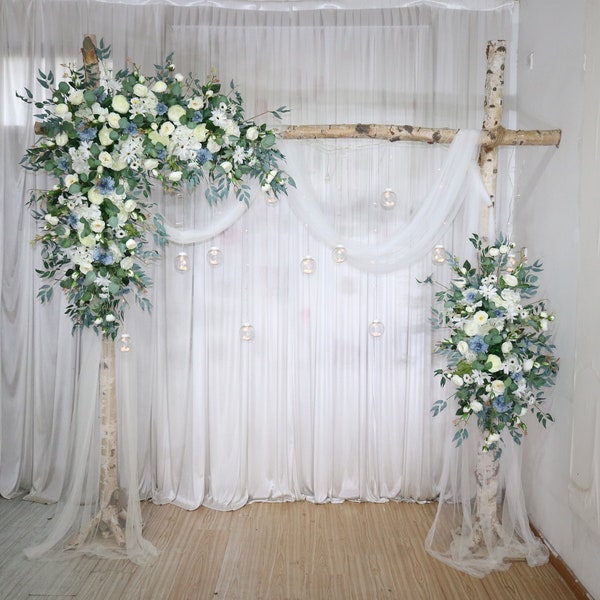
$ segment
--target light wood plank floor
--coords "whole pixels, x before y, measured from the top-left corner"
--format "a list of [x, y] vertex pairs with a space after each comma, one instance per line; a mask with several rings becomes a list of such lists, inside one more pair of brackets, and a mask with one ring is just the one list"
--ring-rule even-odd
[[169, 505], [161, 506], [143, 502], [142, 510], [145, 523], [145, 537], [161, 549], [161, 556], [151, 567], [139, 567], [127, 561], [110, 561], [82, 556], [60, 563], [26, 560], [22, 554], [23, 548], [42, 541], [54, 508], [17, 500], [0, 499], [0, 598], [8, 600], [36, 599], [63, 600], [70, 599], [211, 600], [372, 599], [566, 600], [576, 598], [550, 564], [532, 569], [524, 563], [514, 563], [508, 571], [476, 579], [439, 563], [425, 552], [423, 543], [437, 506], [402, 503], [315, 505], [304, 502], [277, 504], [253, 503], [235, 512], [219, 512], [203, 508], [190, 512]]

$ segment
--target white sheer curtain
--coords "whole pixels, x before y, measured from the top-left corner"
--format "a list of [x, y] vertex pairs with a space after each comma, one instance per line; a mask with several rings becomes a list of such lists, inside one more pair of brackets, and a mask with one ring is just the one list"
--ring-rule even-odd
[[[171, 243], [162, 262], [154, 268], [153, 313], [149, 316], [131, 308], [124, 333], [131, 335], [132, 349], [127, 358], [126, 386], [134, 390], [140, 495], [160, 503], [172, 502], [189, 510], [202, 505], [232, 510], [251, 500], [383, 501], [389, 498], [423, 500], [435, 497], [446, 434], [444, 418], [432, 419], [428, 409], [440, 393], [432, 376], [432, 337], [428, 322], [432, 290], [415, 282], [434, 270], [429, 252], [415, 257], [411, 267], [377, 269], [351, 261], [370, 245], [384, 244], [412, 221], [449, 153], [449, 149], [412, 144], [341, 140], [326, 142], [287, 142], [288, 172], [299, 181], [297, 197], [271, 205], [257, 192], [248, 210], [216, 237], [190, 245]], [[36, 301], [38, 257], [30, 242], [35, 232], [26, 202], [28, 189], [52, 183], [16, 168], [22, 153], [33, 141], [33, 114], [12, 95], [26, 85], [40, 98], [44, 91], [34, 82], [37, 69], [59, 71], [63, 61], [77, 61], [83, 33], [95, 33], [112, 44], [115, 69], [129, 56], [146, 72], [172, 50], [178, 70], [205, 76], [214, 66], [226, 86], [233, 78], [246, 101], [248, 117], [285, 104], [292, 109], [285, 123], [390, 123], [478, 129], [481, 123], [487, 39], [512, 39], [513, 4], [495, 3], [496, 10], [447, 10], [433, 3], [384, 3], [381, 9], [322, 10], [314, 3], [283, 3], [289, 10], [269, 10], [270, 3], [212, 5], [183, 7], [168, 3], [131, 3], [7, 0], [1, 4], [2, 184], [1, 338], [0, 493], [9, 498], [27, 491], [32, 500], [55, 501], [69, 477], [68, 448], [77, 393], [78, 352], [60, 295], [44, 307]], [[156, 194], [158, 206], [179, 233], [206, 226], [231, 209], [230, 203], [209, 208], [200, 190], [179, 199]], [[292, 208], [303, 199], [316, 205], [348, 247], [348, 260], [337, 263], [331, 253], [338, 240], [322, 241]], [[439, 243], [460, 252], [478, 217], [474, 209], [460, 212]], [[379, 201], [386, 187], [396, 192], [396, 207], [385, 211]], [[193, 268], [183, 273], [174, 268], [175, 257], [182, 252], [188, 253]], [[241, 339], [241, 325], [251, 325], [254, 336], [249, 342]], [[312, 274], [303, 273], [301, 263], [309, 255], [314, 261]]]

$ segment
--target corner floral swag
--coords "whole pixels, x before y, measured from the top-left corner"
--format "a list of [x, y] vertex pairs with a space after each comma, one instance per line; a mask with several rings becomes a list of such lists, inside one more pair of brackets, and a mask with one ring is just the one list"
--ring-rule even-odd
[[[41, 286], [38, 296], [44, 303], [52, 298], [53, 284], [59, 282], [69, 301], [66, 311], [76, 327], [88, 327], [114, 338], [123, 320], [128, 293], [133, 292], [136, 302], [144, 309], [152, 308], [144, 293], [151, 283], [142, 266], [158, 256], [158, 250], [147, 249], [146, 233], [152, 232], [157, 249], [168, 243], [160, 214], [151, 217], [149, 199], [152, 179], [160, 181], [166, 189], [176, 189], [185, 183], [192, 188], [205, 178], [209, 184], [205, 194], [211, 204], [226, 198], [232, 188], [240, 201], [249, 202], [250, 190], [246, 180], [257, 179], [263, 191], [277, 196], [295, 182], [278, 167], [283, 156], [275, 147], [275, 132], [244, 117], [243, 100], [231, 82], [227, 95], [214, 75], [203, 84], [195, 76], [176, 73], [171, 54], [164, 65], [155, 65], [156, 75], [144, 76], [136, 66], [113, 75], [105, 66], [111, 50], [101, 42], [96, 51], [99, 62], [98, 80], [89, 85], [90, 69], [67, 65], [66, 79], [54, 87], [54, 74], [39, 72], [38, 82], [51, 93], [47, 100], [35, 101], [30, 90], [16, 96], [42, 110], [38, 115], [44, 137], [28, 150], [20, 163], [31, 171], [43, 170], [58, 180], [52, 190], [35, 190], [30, 197], [34, 218], [43, 226], [35, 241], [40, 242], [43, 267], [37, 274], [53, 283]], [[288, 109], [281, 107], [269, 113], [277, 118]]]
[[[456, 390], [453, 395], [457, 402], [456, 421], [457, 429], [453, 440], [458, 447], [468, 436], [467, 423], [474, 414], [484, 439], [483, 449], [500, 455], [503, 430], [507, 429], [514, 441], [519, 445], [527, 427], [523, 419], [530, 410], [544, 427], [554, 418], [543, 409], [544, 396], [541, 388], [553, 385], [559, 362], [553, 355], [554, 348], [547, 330], [554, 316], [548, 313], [543, 301], [523, 302], [534, 297], [538, 287], [536, 274], [542, 270], [540, 262], [512, 264], [514, 244], [501, 236], [493, 245], [484, 247], [481, 239], [475, 234], [469, 239], [478, 252], [478, 267], [467, 261], [460, 263], [458, 258], [448, 255], [447, 260], [455, 275], [448, 287], [436, 293], [436, 300], [443, 308], [432, 308], [432, 321], [435, 329], [446, 328], [450, 330], [450, 336], [437, 343], [436, 352], [447, 357], [447, 367], [435, 370], [443, 388], [449, 381]], [[437, 400], [431, 410], [435, 416], [447, 407], [447, 400]], [[424, 282], [434, 283], [429, 276]]]

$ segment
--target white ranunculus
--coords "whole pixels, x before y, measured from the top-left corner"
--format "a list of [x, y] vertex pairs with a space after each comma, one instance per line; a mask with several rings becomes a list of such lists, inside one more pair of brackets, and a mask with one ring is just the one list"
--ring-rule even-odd
[[246, 132], [246, 137], [249, 141], [253, 141], [257, 139], [259, 134], [258, 128], [254, 126], [251, 126]]
[[144, 97], [146, 96], [148, 92], [148, 88], [144, 85], [140, 83], [136, 84], [135, 84], [133, 88], [133, 92], [136, 96], [140, 97]]
[[496, 257], [499, 255], [499, 251], [498, 248], [493, 247], [488, 249], [488, 256], [492, 257]]
[[507, 286], [514, 287], [518, 285], [518, 278], [511, 274], [504, 274], [502, 277]]
[[488, 320], [488, 316], [487, 312], [483, 311], [478, 311], [474, 314], [473, 318], [474, 322], [478, 325], [482, 325], [486, 323]]
[[125, 245], [128, 250], [132, 250], [136, 248], [138, 244], [136, 240], [132, 238], [131, 238], [127, 240]]
[[463, 378], [456, 374], [454, 374], [451, 379], [452, 383], [457, 387], [461, 387], [463, 384]]
[[223, 170], [225, 173], [229, 173], [232, 169], [232, 163], [228, 161], [225, 161], [220, 164], [220, 165]]
[[502, 395], [504, 393], [505, 389], [505, 385], [503, 381], [499, 380], [494, 380], [492, 383], [492, 390], [496, 396]]
[[108, 114], [107, 119], [108, 124], [111, 128], [116, 129], [119, 127], [119, 122], [121, 118], [121, 116], [114, 112], [112, 112]]
[[186, 113], [186, 109], [181, 106], [176, 104], [169, 107], [167, 115], [170, 121], [175, 124], [179, 124], [181, 119]]
[[[161, 136], [165, 137], [169, 136], [174, 132], [175, 128], [175, 127], [172, 122], [166, 121], [161, 126], [158, 133]], [[151, 137], [154, 132], [153, 131], [150, 135]], [[167, 142], [168, 144], [168, 139]]]
[[102, 204], [104, 197], [95, 187], [91, 187], [87, 194], [89, 201], [93, 204], [98, 205]]
[[120, 262], [120, 267], [127, 271], [133, 267], [134, 261], [132, 257], [128, 256], [125, 256]]
[[114, 143], [110, 136], [111, 130], [109, 127], [104, 126], [100, 131], [98, 135], [99, 139], [101, 145], [105, 147], [109, 146]]
[[55, 142], [57, 146], [61, 147], [67, 144], [68, 142], [68, 136], [65, 132], [61, 132], [55, 136]]
[[217, 153], [221, 148], [221, 146], [215, 141], [213, 137], [210, 137], [207, 143], [207, 149], [213, 154]]
[[199, 96], [195, 96], [189, 100], [187, 106], [192, 109], [195, 110], [200, 110], [203, 106], [203, 99]]
[[113, 96], [112, 103], [112, 107], [117, 113], [124, 114], [128, 112], [130, 106], [128, 101], [126, 97], [120, 94]]
[[181, 180], [182, 176], [182, 172], [180, 171], [172, 171], [168, 176], [168, 180], [172, 182], [177, 182]]
[[491, 363], [490, 367], [487, 370], [490, 372], [496, 372], [502, 369], [503, 368], [501, 359], [497, 356], [493, 354], [489, 354], [487, 358], [486, 363]]
[[472, 320], [474, 319], [468, 319], [463, 325], [463, 330], [467, 336], [472, 337], [479, 334], [479, 327], [477, 323]]
[[168, 87], [166, 83], [160, 80], [155, 82], [151, 89], [152, 89], [153, 92], [158, 93], [163, 93], [167, 91]]
[[46, 214], [44, 218], [45, 218], [46, 222], [52, 226], [54, 226], [58, 224], [59, 220], [57, 217], [49, 214]]
[[208, 134], [206, 124], [202, 123], [195, 127], [194, 132], [193, 131], [194, 135], [199, 142], [205, 142], [207, 138]]
[[152, 159], [146, 159], [143, 164], [143, 166], [144, 170], [149, 171], [150, 171], [154, 169], [158, 167], [159, 161], [156, 159], [150, 158]]
[[113, 159], [110, 153], [106, 151], [101, 151], [98, 157], [98, 159], [104, 168], [105, 167], [110, 168], [113, 163]]
[[507, 342], [502, 343], [501, 348], [503, 354], [509, 354], [511, 351], [513, 347], [513, 344], [509, 341], [505, 341]]
[[472, 412], [477, 413], [481, 412], [483, 410], [483, 406], [482, 403], [476, 400], [472, 400], [469, 406]]
[[100, 233], [104, 230], [105, 226], [105, 222], [102, 220], [98, 219], [91, 222], [90, 226], [91, 230], [95, 233]]
[[62, 116], [68, 113], [69, 109], [68, 105], [63, 103], [60, 103], [56, 105], [55, 110], [56, 115], [61, 116]]
[[82, 274], [86, 274], [92, 270], [92, 264], [88, 262], [81, 262], [79, 265], [79, 269]]
[[459, 341], [457, 345], [457, 349], [460, 354], [464, 356], [465, 355], [469, 348], [468, 344], [466, 341], [462, 340], [460, 341]]

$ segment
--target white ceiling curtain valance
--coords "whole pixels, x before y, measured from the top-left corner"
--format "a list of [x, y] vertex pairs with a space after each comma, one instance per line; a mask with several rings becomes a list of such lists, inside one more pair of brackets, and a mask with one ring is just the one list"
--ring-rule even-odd
[[[298, 197], [270, 205], [258, 190], [249, 209], [215, 237], [187, 246], [171, 243], [162, 262], [153, 268], [152, 315], [131, 308], [126, 325], [132, 350], [120, 364], [120, 399], [137, 419], [137, 435], [125, 429], [122, 435], [137, 448], [140, 496], [190, 509], [203, 505], [226, 511], [257, 500], [335, 502], [346, 500], [385, 501], [391, 498], [427, 499], [436, 496], [435, 482], [441, 472], [445, 433], [444, 419], [432, 420], [428, 409], [440, 391], [432, 376], [431, 289], [416, 283], [434, 269], [429, 255], [391, 273], [369, 272], [331, 258], [336, 239], [319, 236], [291, 209], [307, 195], [343, 239], [362, 248], [383, 243], [409, 223], [449, 155], [449, 148], [384, 142], [339, 140], [314, 145], [299, 143], [289, 153], [288, 170], [298, 181]], [[300, 10], [237, 10], [215, 6], [138, 5], [90, 1], [6, 0], [1, 3], [0, 128], [3, 144], [0, 213], [3, 264], [0, 313], [1, 415], [0, 493], [9, 498], [27, 491], [34, 500], [54, 501], [73, 477], [69, 456], [70, 438], [74, 436], [73, 406], [78, 396], [78, 353], [60, 294], [48, 306], [37, 303], [39, 255], [29, 242], [35, 236], [26, 201], [28, 189], [53, 183], [15, 168], [33, 138], [33, 114], [14, 98], [14, 91], [28, 86], [41, 99], [43, 91], [35, 82], [36, 69], [60, 71], [60, 63], [78, 60], [83, 33], [94, 33], [112, 45], [113, 66], [120, 68], [129, 56], [146, 72], [173, 50], [177, 69], [204, 77], [214, 66], [226, 86], [233, 78], [245, 100], [248, 117], [285, 104], [293, 111], [280, 123], [397, 123], [475, 129], [482, 123], [486, 41], [512, 38], [514, 13], [510, 5], [487, 11], [446, 10], [434, 4], [411, 4], [403, 8]], [[209, 207], [199, 189], [182, 206], [157, 192], [155, 199], [168, 220], [184, 230], [202, 229], [229, 210], [231, 202]], [[473, 211], [459, 211], [453, 224], [437, 242], [464, 255], [462, 246], [472, 230]], [[384, 211], [379, 200], [385, 187], [397, 192], [396, 208]], [[192, 268], [185, 273], [175, 270], [175, 257], [186, 251]], [[209, 264], [206, 254], [215, 246], [222, 254], [219, 266]], [[304, 274], [301, 264], [309, 255], [317, 268]], [[240, 327], [251, 325], [254, 339], [242, 339]], [[24, 22], [29, 26], [18, 31], [11, 24]]]

